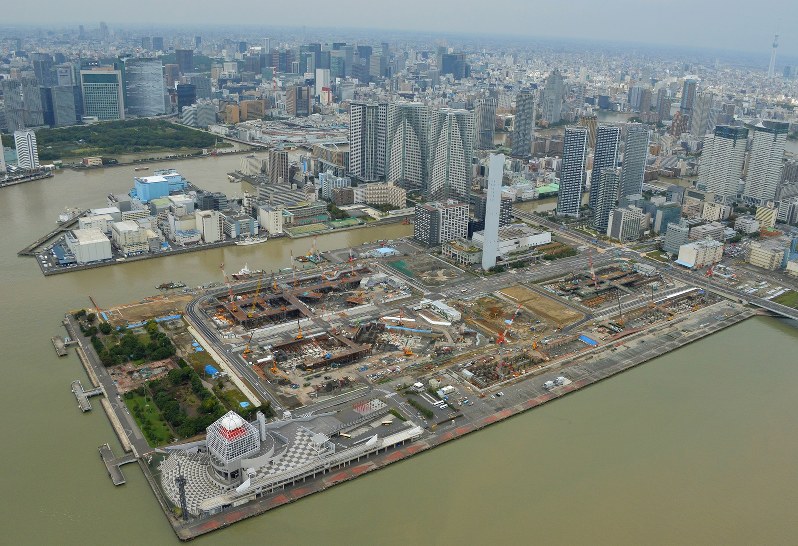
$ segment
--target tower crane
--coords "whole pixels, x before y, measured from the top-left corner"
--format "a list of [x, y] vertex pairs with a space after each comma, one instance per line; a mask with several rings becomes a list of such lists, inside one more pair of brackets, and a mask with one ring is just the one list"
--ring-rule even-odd
[[496, 343], [498, 344], [502, 344], [506, 343], [506, 335], [512, 326], [515, 319], [520, 312], [522, 306], [519, 304], [509, 320], [505, 321], [507, 325], [504, 331], [500, 332], [497, 338]]
[[292, 279], [292, 283], [295, 289], [296, 288], [298, 287], [298, 283], [296, 279], [295, 265], [295, 261], [292, 249], [290, 252], [291, 261]]
[[261, 288], [263, 276], [262, 272], [258, 281], [256, 291], [252, 301], [252, 305], [248, 314], [248, 318], [252, 318], [257, 308], [257, 299], [259, 295]]
[[225, 272], [224, 267], [223, 261], [220, 265], [220, 269], [223, 276], [223, 280], [227, 286], [228, 289], [229, 301], [231, 305], [231, 309], [235, 311], [237, 310], [231, 285], [228, 277]]
[[597, 279], [593, 263], [593, 259], [592, 252], [593, 251], [592, 247], [588, 249], [588, 259], [590, 270], [591, 275], [594, 287], [595, 289], [597, 286]]
[[278, 292], [278, 287], [277, 283], [275, 279], [274, 273], [272, 270], [270, 283], [273, 292]]

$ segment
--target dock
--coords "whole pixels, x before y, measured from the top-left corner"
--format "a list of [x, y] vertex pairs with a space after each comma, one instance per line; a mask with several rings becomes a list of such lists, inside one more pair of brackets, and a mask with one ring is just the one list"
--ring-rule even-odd
[[90, 411], [92, 408], [89, 398], [93, 396], [104, 394], [102, 387], [98, 387], [87, 391], [84, 390], [80, 380], [76, 380], [72, 382], [72, 391], [78, 401], [78, 405], [82, 412]]
[[78, 343], [75, 339], [67, 338], [63, 338], [59, 336], [55, 336], [51, 338], [51, 341], [59, 358], [68, 354], [67, 348]]
[[79, 217], [89, 211], [84, 209], [81, 213], [65, 223], [60, 225], [55, 229], [33, 242], [17, 253], [18, 256], [35, 256], [35, 250], [49, 240], [67, 231], [70, 231], [78, 222]]
[[51, 338], [51, 340], [56, 352], [59, 357], [66, 356], [68, 353], [66, 349], [65, 343], [63, 338], [59, 336], [55, 336]]
[[120, 467], [125, 464], [136, 462], [136, 457], [132, 454], [128, 454], [118, 458], [114, 454], [108, 443], [105, 443], [98, 448], [102, 460], [114, 485], [117, 486], [123, 485], [126, 481]]

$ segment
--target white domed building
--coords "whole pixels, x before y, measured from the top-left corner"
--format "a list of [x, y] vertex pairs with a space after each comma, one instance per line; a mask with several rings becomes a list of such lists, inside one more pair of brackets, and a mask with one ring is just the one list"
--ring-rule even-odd
[[[230, 411], [207, 428], [207, 438], [206, 443], [210, 456], [210, 461], [218, 478], [227, 481], [234, 481], [240, 476], [241, 460], [260, 451], [261, 447], [261, 439], [258, 429], [235, 412]], [[267, 435], [266, 440], [271, 439]]]

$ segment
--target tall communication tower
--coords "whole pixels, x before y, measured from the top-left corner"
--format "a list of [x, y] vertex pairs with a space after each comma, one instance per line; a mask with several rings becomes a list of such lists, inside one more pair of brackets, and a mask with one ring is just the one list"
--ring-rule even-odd
[[776, 53], [778, 46], [778, 34], [776, 34], [773, 41], [771, 57], [767, 76], [772, 79], [775, 75], [775, 67]]
[[175, 479], [176, 484], [178, 488], [179, 495], [181, 508], [182, 517], [184, 521], [188, 521], [189, 516], [188, 511], [186, 497], [186, 485], [187, 481], [178, 462], [178, 475]]

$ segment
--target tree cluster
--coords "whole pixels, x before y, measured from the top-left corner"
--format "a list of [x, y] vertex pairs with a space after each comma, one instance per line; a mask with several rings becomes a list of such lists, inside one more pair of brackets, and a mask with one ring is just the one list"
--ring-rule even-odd
[[[159, 330], [156, 321], [149, 321], [145, 327], [149, 341], [145, 343], [136, 334], [126, 330], [115, 344], [105, 344], [96, 336], [97, 328], [93, 327], [85, 334], [91, 336], [92, 343], [102, 363], [106, 366], [111, 366], [130, 361], [141, 360], [148, 362], [166, 359], [174, 355], [176, 350], [170, 339], [164, 333]], [[107, 329], [101, 325], [100, 330], [103, 334]]]
[[143, 152], [162, 149], [206, 148], [214, 145], [215, 137], [211, 134], [195, 130], [163, 120], [151, 119], [135, 119], [129, 120], [112, 121], [85, 126], [79, 125], [64, 128], [44, 129], [36, 132], [38, 146], [41, 160], [55, 159], [68, 154], [70, 149], [92, 150], [98, 154], [114, 154]]

